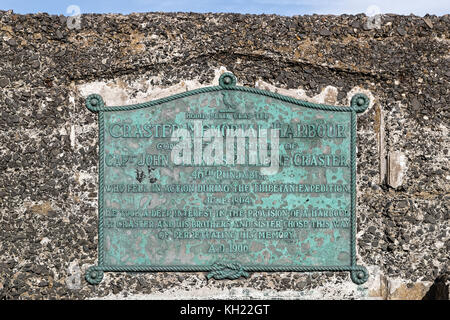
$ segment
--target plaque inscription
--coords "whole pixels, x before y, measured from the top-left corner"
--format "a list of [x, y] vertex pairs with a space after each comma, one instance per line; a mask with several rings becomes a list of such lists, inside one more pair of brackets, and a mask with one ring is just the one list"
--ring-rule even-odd
[[359, 285], [367, 280], [368, 274], [365, 268], [356, 264], [355, 241], [356, 166], [355, 162], [356, 126], [356, 113], [365, 111], [370, 101], [364, 94], [357, 94], [352, 99], [350, 108], [315, 104], [257, 89], [237, 86], [234, 75], [226, 73], [221, 76], [218, 86], [198, 89], [158, 100], [136, 105], [107, 107], [99, 95], [90, 95], [86, 101], [87, 108], [99, 114], [99, 250], [98, 265], [88, 268], [86, 279], [93, 284], [99, 284], [105, 271], [147, 272], [156, 271], [206, 271], [209, 277], [235, 279], [259, 271], [350, 271], [352, 280]]

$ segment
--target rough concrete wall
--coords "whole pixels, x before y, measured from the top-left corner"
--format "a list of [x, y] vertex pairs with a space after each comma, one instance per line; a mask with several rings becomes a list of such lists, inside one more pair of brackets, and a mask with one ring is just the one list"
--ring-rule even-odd
[[[428, 292], [427, 297], [448, 297], [449, 219], [449, 64], [450, 16], [427, 17], [383, 15], [379, 26], [372, 26], [364, 15], [282, 17], [273, 15], [203, 14], [184, 14], [82, 15], [80, 29], [68, 29], [66, 17], [43, 14], [23, 15], [0, 11], [0, 214], [0, 298], [14, 299], [89, 298], [331, 298], [420, 299]], [[369, 268], [370, 278], [366, 284], [359, 286], [352, 283], [348, 273], [256, 273], [246, 280], [207, 280], [204, 273], [155, 273], [137, 274], [107, 273], [99, 286], [88, 285], [82, 272], [97, 261], [97, 118], [84, 107], [84, 96], [94, 92], [102, 94], [110, 106], [144, 101], [193, 88], [217, 84], [218, 75], [225, 70], [233, 72], [241, 85], [257, 86], [311, 101], [349, 106], [349, 97], [356, 92], [366, 92], [373, 101], [368, 111], [358, 116], [357, 191], [357, 241], [358, 263]]]

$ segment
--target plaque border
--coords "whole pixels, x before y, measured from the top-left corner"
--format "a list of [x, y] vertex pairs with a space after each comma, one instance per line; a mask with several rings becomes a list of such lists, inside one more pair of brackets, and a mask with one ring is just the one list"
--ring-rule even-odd
[[[86, 270], [85, 277], [89, 284], [96, 285], [102, 281], [105, 272], [208, 272], [207, 278], [222, 279], [237, 279], [241, 277], [248, 277], [250, 272], [349, 272], [353, 283], [360, 285], [367, 281], [369, 275], [365, 266], [357, 265], [356, 256], [356, 114], [364, 112], [368, 107], [370, 102], [368, 97], [362, 93], [355, 94], [351, 99], [350, 106], [338, 106], [312, 103], [272, 92], [251, 87], [237, 86], [237, 79], [232, 73], [226, 72], [219, 77], [219, 85], [195, 89], [163, 98], [143, 103], [123, 106], [106, 106], [100, 94], [90, 94], [85, 101], [85, 105], [89, 110], [98, 114], [99, 160], [98, 182], [99, 186], [98, 197], [98, 265], [91, 266]], [[198, 94], [218, 91], [239, 91], [261, 95], [297, 105], [313, 109], [340, 112], [351, 112], [351, 139], [350, 143], [351, 161], [351, 206], [350, 265], [338, 266], [298, 266], [286, 265], [278, 266], [256, 265], [243, 265], [239, 263], [226, 261], [218, 262], [208, 266], [179, 265], [175, 266], [142, 265], [138, 266], [108, 265], [104, 263], [103, 225], [104, 185], [104, 112], [127, 111], [150, 107]]]

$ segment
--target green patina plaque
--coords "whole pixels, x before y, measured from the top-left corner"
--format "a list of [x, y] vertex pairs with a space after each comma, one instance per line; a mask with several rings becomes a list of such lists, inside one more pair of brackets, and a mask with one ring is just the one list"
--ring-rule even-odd
[[259, 271], [350, 271], [353, 282], [360, 284], [367, 280], [368, 274], [365, 268], [356, 264], [355, 241], [356, 164], [355, 160], [356, 138], [356, 113], [363, 112], [370, 102], [364, 94], [355, 94], [349, 107], [314, 104], [259, 89], [237, 86], [233, 74], [225, 73], [220, 77], [219, 86], [203, 88], [136, 105], [107, 107], [99, 95], [90, 95], [86, 101], [87, 108], [98, 113], [99, 125], [99, 250], [98, 265], [88, 268], [86, 279], [93, 284], [100, 283], [104, 271], [142, 272], [161, 271], [208, 271], [208, 277], [235, 279]]

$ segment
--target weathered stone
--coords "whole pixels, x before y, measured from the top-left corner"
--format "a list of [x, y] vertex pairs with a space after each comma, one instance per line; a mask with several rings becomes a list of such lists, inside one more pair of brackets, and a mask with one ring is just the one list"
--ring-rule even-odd
[[423, 18], [424, 21], [427, 26], [431, 29], [433, 28], [433, 26], [432, 21], [428, 18]]
[[325, 29], [321, 29], [319, 33], [320, 33], [321, 36], [330, 36], [332, 34], [329, 30]]
[[388, 157], [388, 177], [387, 182], [391, 187], [396, 188], [400, 187], [402, 185], [406, 170], [407, 170], [407, 161], [406, 156], [401, 152], [396, 151], [392, 152], [389, 152]]
[[406, 32], [404, 28], [400, 27], [399, 27], [395, 30], [397, 30], [398, 34], [402, 36], [406, 35]]
[[12, 38], [9, 40], [8, 39], [8, 44], [11, 46], [17, 46], [17, 42], [16, 39]]
[[[176, 13], [146, 13], [126, 15], [82, 15], [80, 29], [66, 27], [67, 17], [38, 14], [21, 16], [9, 11], [0, 11], [0, 38], [2, 42], [0, 65], [0, 198], [1, 218], [0, 299], [51, 299], [58, 298], [77, 299], [122, 297], [135, 298], [250, 298], [347, 299], [372, 298], [389, 299], [430, 297], [433, 282], [447, 272], [450, 226], [448, 217], [449, 153], [448, 92], [450, 76], [448, 62], [450, 22], [447, 16], [402, 16], [382, 14], [382, 28], [368, 28], [364, 15], [326, 16], [296, 16]], [[239, 85], [257, 86], [308, 101], [348, 106], [352, 95], [361, 91], [370, 97], [371, 105], [366, 112], [358, 117], [357, 152], [357, 246], [358, 262], [368, 267], [370, 276], [368, 283], [358, 287], [349, 280], [348, 274], [300, 273], [294, 281], [291, 273], [254, 273], [250, 278], [231, 281], [206, 281], [204, 273], [170, 273], [140, 274], [108, 273], [102, 283], [94, 288], [84, 280], [84, 271], [97, 260], [97, 186], [98, 133], [95, 116], [84, 107], [84, 98], [91, 93], [100, 93], [109, 106], [140, 103], [197, 88], [217, 84], [218, 75], [226, 70], [237, 75]], [[448, 278], [439, 281], [439, 292], [448, 292]], [[49, 272], [58, 273], [54, 281]]]
[[5, 87], [9, 84], [9, 80], [6, 78], [0, 78], [0, 87]]
[[394, 290], [392, 287], [389, 293], [388, 299], [393, 300], [419, 300], [423, 298], [427, 292], [429, 288], [429, 287], [421, 283], [413, 284], [411, 285], [413, 286], [408, 287], [407, 284], [401, 283], [398, 288], [397, 286]]

